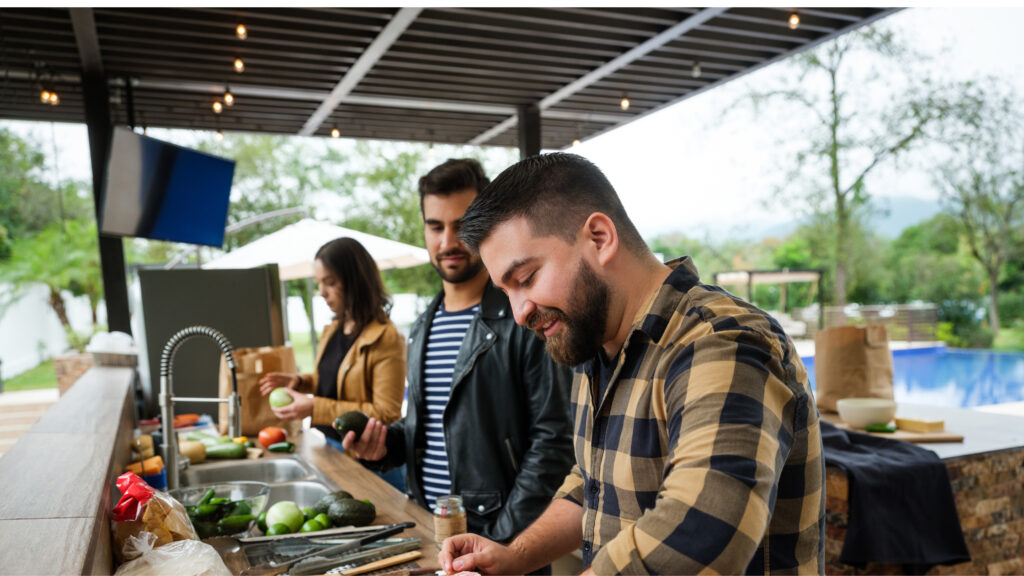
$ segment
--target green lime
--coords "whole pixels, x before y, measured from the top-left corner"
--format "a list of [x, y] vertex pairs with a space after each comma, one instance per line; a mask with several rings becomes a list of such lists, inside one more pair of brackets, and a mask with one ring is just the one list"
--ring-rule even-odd
[[314, 520], [318, 522], [325, 528], [331, 528], [332, 524], [327, 514], [321, 513], [315, 516]]
[[267, 532], [266, 515], [266, 511], [262, 511], [257, 517], [257, 524], [260, 530], [265, 533]]
[[301, 510], [305, 521], [311, 520], [316, 516], [317, 512], [312, 508], [302, 508]]
[[278, 523], [268, 527], [270, 528], [266, 531], [266, 535], [271, 536], [286, 534], [290, 534], [292, 529], [286, 524], [282, 523]]
[[319, 531], [324, 529], [324, 526], [319, 522], [315, 520], [309, 520], [304, 523], [301, 528], [299, 532], [314, 532]]

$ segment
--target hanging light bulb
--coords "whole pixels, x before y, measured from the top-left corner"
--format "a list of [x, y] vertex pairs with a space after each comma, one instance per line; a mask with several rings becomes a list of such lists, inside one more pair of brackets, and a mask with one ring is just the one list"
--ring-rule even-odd
[[795, 30], [799, 27], [800, 23], [800, 18], [798, 14], [794, 12], [789, 16], [788, 23], [790, 29]]
[[622, 99], [620, 101], [620, 105], [621, 109], [625, 111], [629, 109], [630, 105], [630, 101], [627, 96], [623, 95]]
[[54, 106], [59, 105], [60, 101], [58, 94], [54, 91], [50, 93], [50, 105]]
[[244, 71], [245, 67], [244, 63], [240, 58], [236, 58], [233, 65], [237, 73], [241, 73]]
[[337, 127], [333, 127], [335, 128], [332, 128], [331, 133], [330, 132], [332, 138], [339, 138], [340, 136], [340, 131]]
[[581, 140], [579, 138], [575, 138], [572, 142], [571, 146], [574, 148], [578, 147], [581, 144]]
[[693, 78], [698, 79], [702, 74], [702, 70], [699, 62], [695, 60], [692, 70], [691, 74]]
[[50, 103], [51, 93], [49, 90], [43, 89], [40, 94], [40, 101], [43, 103], [48, 104]]
[[212, 105], [212, 109], [215, 114], [219, 114], [223, 111], [223, 106], [221, 102], [219, 101], [214, 101]]
[[223, 132], [219, 129], [215, 132], [215, 137], [218, 142], [222, 142], [224, 138], [224, 136]]
[[144, 125], [142, 128], [142, 135], [146, 136], [145, 135], [147, 134], [147, 129]]
[[428, 151], [428, 155], [431, 159], [432, 158], [436, 155], [434, 143], [432, 141], [429, 145]]
[[247, 29], [245, 25], [239, 24], [236, 28], [236, 34], [239, 39], [244, 40], [247, 38]]
[[235, 99], [229, 88], [226, 88], [223, 98], [225, 106], [233, 106]]

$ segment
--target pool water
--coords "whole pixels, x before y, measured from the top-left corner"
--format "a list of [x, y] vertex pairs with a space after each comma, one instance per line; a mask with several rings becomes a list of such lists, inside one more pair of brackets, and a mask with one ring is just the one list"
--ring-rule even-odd
[[[1012, 353], [983, 350], [967, 350], [939, 348], [930, 348], [893, 351], [894, 385], [895, 401], [951, 407], [968, 407], [1024, 401], [1024, 353]], [[803, 358], [804, 362], [814, 387], [814, 371], [813, 358]]]

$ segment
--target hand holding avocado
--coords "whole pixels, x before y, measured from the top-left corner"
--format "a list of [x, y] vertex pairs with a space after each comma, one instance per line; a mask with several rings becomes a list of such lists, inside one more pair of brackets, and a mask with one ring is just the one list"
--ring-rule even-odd
[[369, 460], [379, 460], [387, 454], [386, 443], [387, 429], [381, 422], [360, 412], [352, 411], [343, 414], [336, 419], [334, 423], [335, 428], [342, 437], [342, 444], [345, 450], [354, 457]]

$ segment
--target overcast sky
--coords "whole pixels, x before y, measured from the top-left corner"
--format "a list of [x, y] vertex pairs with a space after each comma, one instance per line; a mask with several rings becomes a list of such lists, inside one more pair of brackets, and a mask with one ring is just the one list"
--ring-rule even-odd
[[[756, 84], [768, 83], [785, 72], [784, 64], [776, 64], [584, 143], [571, 151], [586, 155], [604, 170], [619, 191], [627, 210], [644, 237], [677, 230], [698, 238], [712, 238], [749, 230], [754, 222], [783, 221], [793, 216], [782, 209], [767, 210], [760, 204], [782, 169], [772, 151], [786, 126], [768, 117], [754, 124], [744, 115], [730, 115], [723, 120], [722, 107]], [[920, 50], [937, 54], [944, 43], [952, 46], [945, 69], [963, 79], [991, 74], [1014, 80], [1024, 95], [1024, 8], [912, 8], [885, 19], [900, 28]], [[18, 132], [45, 143], [45, 151], [52, 157], [55, 148], [59, 175], [89, 180], [89, 158], [84, 125], [0, 122]], [[872, 191], [878, 196], [897, 195], [936, 198], [927, 177], [913, 171], [887, 169], [875, 177], [884, 183]]]

